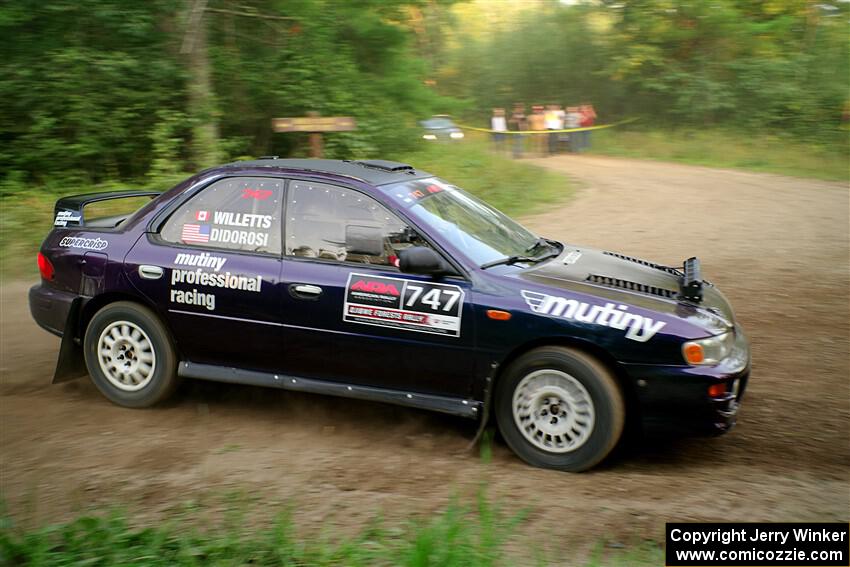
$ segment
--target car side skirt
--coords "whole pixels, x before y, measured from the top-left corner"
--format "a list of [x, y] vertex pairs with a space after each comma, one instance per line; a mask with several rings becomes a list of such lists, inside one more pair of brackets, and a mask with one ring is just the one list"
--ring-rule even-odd
[[178, 369], [178, 375], [183, 377], [238, 384], [278, 388], [287, 390], [373, 401], [423, 409], [473, 419], [479, 418], [483, 404], [481, 401], [357, 385], [298, 377], [287, 375], [270, 373], [182, 361]]

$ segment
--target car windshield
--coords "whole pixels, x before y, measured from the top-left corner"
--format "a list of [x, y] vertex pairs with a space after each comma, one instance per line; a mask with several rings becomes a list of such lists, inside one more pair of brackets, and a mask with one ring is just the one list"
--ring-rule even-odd
[[437, 178], [426, 178], [387, 185], [380, 188], [401, 206], [431, 234], [438, 234], [458, 248], [478, 265], [508, 257], [528, 255], [538, 241], [537, 237], [512, 219], [469, 194]]
[[450, 128], [454, 127], [454, 123], [450, 120], [445, 118], [434, 118], [426, 120], [422, 123], [425, 128], [432, 129], [441, 129]]

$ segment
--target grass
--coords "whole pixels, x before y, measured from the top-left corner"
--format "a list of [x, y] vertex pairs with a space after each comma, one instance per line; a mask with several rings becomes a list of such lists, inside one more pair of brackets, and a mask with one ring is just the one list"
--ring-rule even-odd
[[[34, 278], [38, 273], [35, 258], [41, 243], [53, 226], [53, 208], [56, 200], [63, 196], [103, 191], [124, 190], [166, 190], [182, 179], [182, 177], [143, 184], [120, 184], [112, 183], [96, 185], [57, 186], [51, 185], [25, 187], [19, 184], [0, 184], [0, 278]], [[135, 198], [94, 204], [86, 207], [84, 212], [87, 218], [112, 215], [134, 210], [146, 202], [148, 198]]]
[[514, 217], [539, 211], [547, 205], [560, 200], [565, 200], [571, 196], [573, 189], [568, 179], [563, 176], [533, 165], [513, 160], [503, 155], [489, 151], [485, 140], [466, 140], [459, 143], [424, 143], [419, 151], [399, 155], [394, 158], [439, 176], [477, 196], [507, 214]]
[[725, 168], [735, 168], [753, 171], [839, 181], [850, 181], [850, 153], [847, 142], [847, 135], [843, 134], [843, 143], [817, 144], [802, 143], [790, 135], [755, 135], [736, 133], [713, 129], [677, 131], [633, 130], [615, 128], [593, 132], [591, 153], [622, 157], [640, 158]]
[[[847, 144], [821, 145], [804, 144], [789, 136], [767, 135], [743, 135], [717, 130], [685, 131], [644, 131], [616, 128], [594, 132], [592, 153], [626, 157], [651, 159], [841, 181], [850, 181], [850, 155]], [[566, 178], [530, 164], [514, 161], [505, 156], [488, 151], [486, 140], [472, 137], [461, 143], [425, 143], [416, 151], [387, 156], [431, 172], [475, 194], [511, 216], [533, 213], [554, 202], [567, 199], [573, 190]], [[41, 242], [52, 226], [54, 202], [59, 196], [117, 189], [167, 189], [182, 178], [178, 177], [157, 182], [133, 185], [122, 184], [26, 186], [8, 183], [0, 187], [0, 278], [36, 277], [35, 255]]]
[[[70, 522], [31, 530], [20, 530], [7, 516], [0, 525], [0, 565], [69, 565], [106, 566], [110, 565], [189, 566], [209, 565], [304, 566], [456, 566], [539, 565], [564, 564], [562, 554], [556, 559], [542, 552], [518, 548], [518, 553], [507, 552], [508, 544], [516, 544], [515, 533], [525, 516], [524, 511], [510, 515], [486, 497], [483, 488], [472, 506], [453, 501], [444, 511], [425, 517], [411, 517], [396, 527], [386, 526], [378, 518], [353, 537], [335, 537], [331, 534], [308, 536], [300, 535], [289, 510], [279, 513], [273, 521], [252, 526], [241, 505], [224, 514], [217, 525], [198, 530], [197, 516], [174, 516], [166, 523], [153, 526], [137, 526], [123, 513], [82, 516]], [[599, 542], [585, 561], [573, 561], [568, 564], [590, 567], [609, 565], [663, 565], [663, 554], [657, 544], [645, 543], [628, 548], [613, 549]]]
[[[394, 157], [436, 174], [473, 193], [510, 215], [519, 215], [534, 211], [547, 204], [570, 195], [570, 187], [566, 178], [531, 165], [512, 161], [490, 153], [483, 144], [473, 143], [465, 144], [426, 144], [420, 151]], [[37, 274], [35, 259], [40, 244], [52, 227], [54, 202], [61, 196], [119, 189], [145, 189], [166, 190], [190, 174], [181, 177], [138, 185], [116, 184], [64, 186], [58, 187], [54, 185], [26, 187], [19, 184], [0, 186], [0, 278], [34, 278]], [[116, 211], [102, 210], [95, 214], [116, 214]], [[121, 206], [128, 204], [122, 200], [117, 202]]]

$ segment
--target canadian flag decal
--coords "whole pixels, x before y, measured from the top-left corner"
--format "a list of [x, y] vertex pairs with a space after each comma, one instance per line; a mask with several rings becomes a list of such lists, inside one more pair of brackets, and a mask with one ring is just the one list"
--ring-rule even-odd
[[209, 220], [209, 212], [204, 210], [200, 210], [196, 212], [196, 220], [198, 221], [205, 222]]

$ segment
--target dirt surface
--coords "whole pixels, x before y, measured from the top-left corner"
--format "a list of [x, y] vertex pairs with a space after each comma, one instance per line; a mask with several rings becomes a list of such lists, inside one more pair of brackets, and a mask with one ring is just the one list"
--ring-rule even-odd
[[662, 539], [665, 520], [847, 520], [850, 507], [850, 376], [848, 372], [848, 189], [844, 185], [769, 175], [609, 158], [569, 156], [534, 161], [573, 177], [582, 188], [570, 203], [524, 220], [529, 227], [546, 236], [673, 264], [696, 253], [702, 259], [704, 274], [728, 295], [753, 344], [754, 370], [737, 429], [720, 439], [652, 440], [626, 451], [602, 469], [581, 476], [534, 469], [522, 463], [497, 440], [490, 464], [465, 449], [475, 430], [472, 422], [390, 406], [252, 388], [200, 383], [189, 385], [168, 406], [150, 410], [127, 410], [109, 404], [86, 379], [54, 386], [50, 382], [59, 340], [37, 328], [28, 315], [25, 282], [2, 287], [0, 409], [2, 432], [2, 497], [11, 513], [26, 524], [60, 521], [96, 506], [118, 504], [153, 520], [187, 502], [213, 503], [234, 492], [266, 502], [291, 502], [296, 520], [307, 529], [355, 531], [380, 512], [390, 519], [442, 509], [453, 495], [470, 496], [487, 480], [489, 493], [508, 509], [531, 508], [523, 532], [552, 549], [578, 549], [602, 538], [628, 542], [637, 538]]

